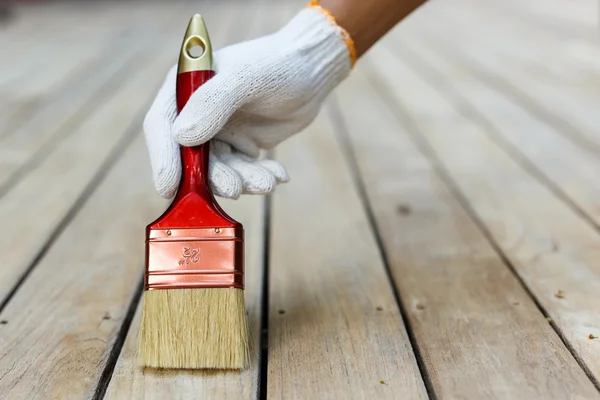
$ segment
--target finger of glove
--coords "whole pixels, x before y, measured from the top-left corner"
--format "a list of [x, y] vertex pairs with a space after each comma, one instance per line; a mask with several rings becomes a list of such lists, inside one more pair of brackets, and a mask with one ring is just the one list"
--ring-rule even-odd
[[289, 176], [284, 166], [280, 163], [274, 160], [260, 160], [255, 163], [258, 165], [272, 173], [278, 183], [284, 183], [289, 182]]
[[234, 112], [246, 102], [251, 100], [250, 91], [250, 86], [242, 71], [236, 69], [234, 72], [218, 74], [195, 91], [177, 117], [174, 122], [173, 129], [173, 134], [177, 142], [185, 146], [197, 146], [210, 140], [221, 130]]
[[149, 119], [153, 122], [159, 119], [165, 120], [172, 124], [177, 116], [176, 91], [176, 86], [177, 66], [173, 66], [168, 72], [163, 83], [156, 96], [146, 116], [145, 120]]
[[236, 150], [246, 154], [254, 158], [258, 157], [260, 153], [260, 149], [270, 149], [274, 147], [282, 141], [306, 128], [314, 119], [319, 110], [310, 113], [294, 115], [284, 120], [271, 119], [254, 115], [245, 115], [241, 111], [233, 116], [233, 117], [223, 128], [216, 137], [220, 140], [229, 144]]
[[175, 69], [171, 69], [153, 104], [145, 117], [143, 124], [143, 129], [152, 169], [155, 188], [160, 195], [165, 198], [172, 198], [176, 192], [181, 173], [179, 146], [171, 137], [171, 125], [177, 111], [174, 86], [175, 82]]
[[[260, 154], [260, 148], [257, 144], [254, 138], [253, 132], [260, 132], [259, 128], [255, 128], [248, 124], [240, 123], [238, 119], [237, 121], [232, 120], [226, 124], [224, 128], [218, 134], [216, 138], [223, 142], [228, 144], [239, 152], [247, 155], [253, 158], [257, 158]], [[237, 114], [232, 118], [237, 120]]]
[[252, 194], [266, 194], [274, 191], [277, 183], [277, 181], [273, 173], [266, 168], [259, 165], [255, 162], [249, 162], [244, 160], [238, 155], [231, 153], [223, 155], [221, 159], [230, 167], [236, 171], [242, 179], [243, 185], [243, 193]]
[[211, 153], [209, 160], [209, 178], [212, 190], [215, 195], [225, 198], [236, 199], [243, 193], [243, 186], [242, 179], [237, 172], [222, 161], [218, 155]]
[[154, 185], [157, 192], [163, 197], [168, 199], [173, 197], [177, 189], [181, 175], [181, 165], [179, 145], [171, 140], [170, 136], [162, 135], [157, 135], [150, 139], [146, 135], [146, 144], [148, 149], [153, 175]]
[[241, 159], [247, 162], [254, 163], [258, 165], [272, 173], [278, 183], [284, 183], [289, 182], [289, 177], [287, 171], [283, 165], [277, 161], [269, 159], [259, 160], [255, 160], [247, 156], [242, 154], [237, 154]]

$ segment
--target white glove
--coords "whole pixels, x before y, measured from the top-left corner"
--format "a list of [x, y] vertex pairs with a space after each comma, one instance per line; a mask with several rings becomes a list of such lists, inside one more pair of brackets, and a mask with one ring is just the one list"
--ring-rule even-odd
[[315, 118], [324, 99], [350, 72], [351, 65], [345, 32], [318, 7], [310, 7], [301, 11], [281, 30], [273, 34], [224, 48], [213, 55], [216, 75], [194, 93], [178, 117], [176, 105], [176, 66], [171, 69], [144, 121], [144, 131], [151, 161], [156, 189], [163, 196], [170, 199], [178, 188], [181, 171], [179, 145], [195, 146], [211, 140], [211, 148], [209, 177], [214, 193], [220, 197], [237, 198], [241, 194], [267, 194], [274, 190], [277, 183], [289, 181], [284, 166], [273, 160], [258, 160], [260, 150], [272, 148], [283, 140], [307, 127]]

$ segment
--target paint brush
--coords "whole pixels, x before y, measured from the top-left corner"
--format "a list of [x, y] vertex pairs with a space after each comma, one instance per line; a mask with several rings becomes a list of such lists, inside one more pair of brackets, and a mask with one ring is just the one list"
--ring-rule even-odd
[[[146, 268], [139, 350], [139, 364], [145, 367], [187, 369], [243, 369], [248, 363], [248, 334], [244, 297], [244, 230], [242, 224], [229, 217], [217, 203], [212, 193], [208, 177], [209, 155], [209, 142], [196, 147], [181, 147], [182, 177], [176, 196], [166, 212], [146, 228]], [[180, 112], [194, 91], [213, 76], [211, 43], [203, 18], [196, 13], [191, 19], [185, 34], [179, 58], [177, 81], [177, 107]], [[191, 50], [199, 46], [203, 51], [201, 55], [194, 55]]]

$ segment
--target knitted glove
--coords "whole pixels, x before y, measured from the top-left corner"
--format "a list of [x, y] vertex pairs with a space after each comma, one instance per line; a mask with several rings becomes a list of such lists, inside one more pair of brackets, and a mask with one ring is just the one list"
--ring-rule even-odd
[[181, 172], [179, 145], [195, 146], [210, 140], [211, 146], [209, 177], [214, 193], [220, 197], [236, 198], [241, 194], [266, 194], [272, 192], [278, 183], [289, 181], [284, 166], [273, 160], [258, 160], [260, 150], [272, 148], [283, 140], [307, 127], [315, 118], [324, 99], [349, 73], [353, 64], [351, 39], [320, 6], [312, 5], [297, 14], [289, 23], [276, 33], [227, 47], [215, 53], [213, 58], [216, 75], [194, 93], [178, 116], [176, 105], [176, 66], [171, 69], [144, 121], [144, 132], [151, 160], [156, 190], [167, 199], [176, 194]]

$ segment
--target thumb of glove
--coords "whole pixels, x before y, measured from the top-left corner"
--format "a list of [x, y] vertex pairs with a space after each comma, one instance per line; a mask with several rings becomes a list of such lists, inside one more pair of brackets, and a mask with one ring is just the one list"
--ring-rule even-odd
[[173, 136], [178, 143], [185, 146], [196, 146], [211, 140], [223, 127], [235, 111], [250, 99], [247, 81], [246, 77], [242, 78], [233, 74], [225, 72], [218, 74], [196, 90], [175, 120], [173, 126]]

